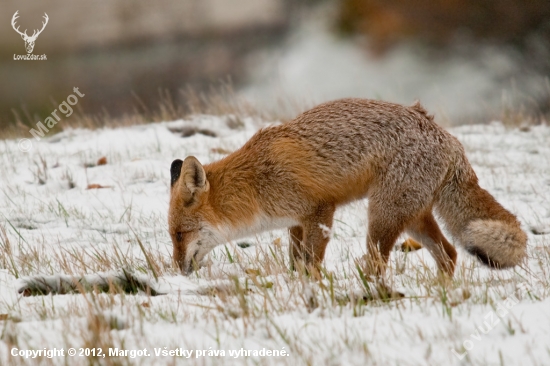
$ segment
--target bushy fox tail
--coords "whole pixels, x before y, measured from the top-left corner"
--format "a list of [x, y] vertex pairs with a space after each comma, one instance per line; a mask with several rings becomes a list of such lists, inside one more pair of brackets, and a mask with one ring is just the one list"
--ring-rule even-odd
[[526, 257], [526, 248], [527, 236], [518, 225], [511, 225], [507, 222], [494, 220], [472, 220], [466, 229], [464, 241], [465, 249], [470, 253], [476, 256], [485, 264], [494, 268], [507, 268], [512, 267], [520, 263]]
[[526, 255], [527, 234], [521, 229], [518, 219], [498, 203], [492, 195], [478, 185], [478, 179], [461, 149], [457, 155], [442, 187], [436, 205], [436, 210], [443, 220], [452, 236], [470, 253], [475, 256], [483, 263], [494, 268], [507, 268], [512, 267], [522, 262]]

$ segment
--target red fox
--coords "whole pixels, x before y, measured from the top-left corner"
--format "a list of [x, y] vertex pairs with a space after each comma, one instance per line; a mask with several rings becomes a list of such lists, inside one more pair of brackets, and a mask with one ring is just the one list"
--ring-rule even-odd
[[440, 271], [452, 276], [456, 263], [457, 251], [443, 235], [433, 215], [434, 211], [439, 215], [453, 239], [485, 264], [494, 268], [507, 268], [519, 264], [526, 255], [527, 238], [515, 216], [500, 205], [486, 190], [482, 189], [459, 141], [438, 125], [418, 102], [410, 107], [386, 102], [362, 99], [343, 99], [325, 103], [303, 113], [290, 122], [261, 129], [241, 148], [221, 160], [204, 166], [193, 156], [171, 163], [171, 189], [168, 221], [173, 247], [173, 258], [183, 273], [188, 275], [212, 248], [231, 240], [272, 229], [289, 228], [291, 267], [298, 260], [305, 265], [316, 267], [322, 262], [332, 226], [335, 209], [354, 200], [368, 198], [368, 214], [367, 257], [378, 275], [383, 274], [392, 248], [399, 235], [406, 232], [425, 246], [434, 258]]

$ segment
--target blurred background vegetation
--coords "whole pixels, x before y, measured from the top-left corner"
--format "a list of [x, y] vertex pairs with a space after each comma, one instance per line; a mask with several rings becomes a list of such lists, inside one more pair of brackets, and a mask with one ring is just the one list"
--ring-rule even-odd
[[[208, 109], [213, 102], [220, 106], [221, 99], [245, 98], [258, 108], [284, 111], [290, 103], [292, 112], [323, 100], [348, 96], [378, 98], [409, 104], [418, 98], [441, 119], [451, 123], [486, 122], [489, 118], [532, 119], [538, 121], [550, 112], [548, 77], [550, 70], [550, 1], [546, 0], [308, 0], [163, 0], [151, 1], [125, 0], [72, 2], [64, 0], [3, 0], [0, 4], [0, 125], [5, 133], [28, 133], [28, 128], [43, 120], [77, 87], [86, 95], [77, 105], [78, 113], [64, 120], [63, 127], [81, 124], [89, 127], [177, 118], [189, 113]], [[25, 54], [24, 42], [11, 26], [11, 18], [17, 10], [20, 16], [17, 22], [21, 30], [39, 28], [46, 12], [50, 22], [36, 41], [34, 55], [47, 54], [47, 61], [14, 61], [14, 55]]]
[[398, 41], [416, 38], [421, 38], [436, 45], [445, 46], [461, 35], [469, 38], [473, 41], [487, 41], [499, 43], [508, 43], [522, 48], [529, 47], [533, 37], [540, 37], [546, 41], [550, 41], [550, 2], [545, 0], [519, 1], [515, 0], [388, 0], [342, 0], [338, 20], [339, 29], [347, 33], [359, 32], [368, 35], [378, 47], [385, 48]]

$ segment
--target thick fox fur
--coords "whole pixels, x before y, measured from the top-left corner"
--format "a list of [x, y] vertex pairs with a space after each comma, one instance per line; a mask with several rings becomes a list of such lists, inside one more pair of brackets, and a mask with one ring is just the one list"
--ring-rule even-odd
[[440, 216], [454, 240], [486, 264], [495, 268], [507, 268], [520, 263], [525, 256], [527, 238], [515, 216], [505, 209], [485, 190], [478, 185], [478, 179], [467, 159], [462, 146], [457, 139], [435, 123], [418, 103], [410, 107], [379, 101], [360, 99], [343, 99], [322, 104], [300, 115], [290, 122], [260, 130], [241, 148], [219, 161], [203, 166], [193, 157], [173, 161], [171, 168], [171, 192], [169, 212], [169, 229], [173, 243], [175, 261], [184, 273], [189, 273], [213, 247], [228, 241], [267, 230], [289, 227], [291, 240], [290, 253], [291, 264], [301, 260], [306, 266], [318, 266], [323, 260], [336, 208], [357, 199], [368, 198], [368, 261], [378, 273], [383, 272], [396, 239], [404, 231], [423, 244], [434, 257], [441, 271], [453, 275], [457, 252], [443, 235], [433, 215], [434, 211]]

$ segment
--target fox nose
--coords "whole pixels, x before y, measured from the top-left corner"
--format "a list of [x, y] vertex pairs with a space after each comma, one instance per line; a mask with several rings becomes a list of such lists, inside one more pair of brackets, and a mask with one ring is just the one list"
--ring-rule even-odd
[[182, 268], [182, 273], [184, 276], [188, 276], [192, 274], [193, 270], [192, 266], [190, 265], [186, 266], [183, 270]]
[[175, 262], [176, 265], [180, 271], [182, 275], [186, 276], [190, 274], [192, 271], [192, 267], [190, 262], [185, 260], [185, 259], [180, 260], [176, 259]]
[[178, 264], [179, 268], [182, 274], [182, 275], [187, 276], [191, 274], [193, 270], [193, 268], [190, 261], [183, 261], [179, 263]]
[[199, 250], [197, 249], [193, 255], [191, 259], [180, 262], [179, 265], [181, 271], [183, 275], [187, 276], [191, 274], [194, 270], [198, 270], [200, 267], [197, 259], [198, 259]]

